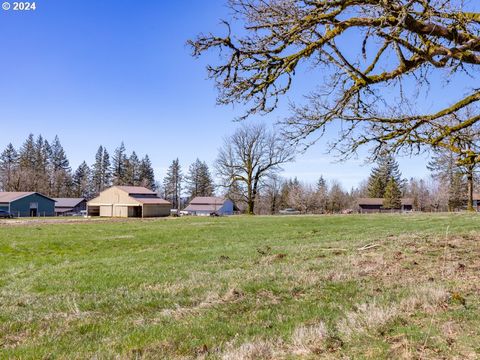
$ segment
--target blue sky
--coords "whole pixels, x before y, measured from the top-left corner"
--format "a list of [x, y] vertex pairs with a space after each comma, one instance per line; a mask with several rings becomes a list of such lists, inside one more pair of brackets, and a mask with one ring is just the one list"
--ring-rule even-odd
[[[27, 13], [0, 10], [0, 41], [2, 52], [0, 63], [2, 74], [0, 78], [0, 146], [2, 150], [10, 141], [18, 148], [29, 133], [41, 134], [49, 140], [58, 134], [74, 169], [84, 159], [91, 165], [98, 145], [102, 144], [112, 152], [123, 140], [129, 151], [136, 150], [139, 155], [149, 154], [159, 179], [174, 158], [178, 157], [185, 168], [198, 157], [212, 165], [223, 137], [234, 131], [237, 124], [231, 121], [241, 112], [233, 107], [220, 107], [215, 104], [216, 92], [212, 82], [206, 79], [205, 64], [217, 55], [212, 54], [199, 60], [192, 58], [185, 42], [200, 32], [222, 32], [219, 20], [227, 17], [226, 0], [184, 1], [145, 0], [141, 1], [103, 0], [38, 0], [36, 11]], [[341, 163], [325, 153], [327, 138], [300, 155], [295, 163], [285, 166], [285, 176], [296, 176], [301, 180], [314, 181], [322, 174], [328, 179], [339, 179], [347, 189], [368, 176], [371, 167], [360, 158]], [[399, 159], [404, 177], [426, 176], [426, 155], [420, 157]], [[438, 79], [424, 104], [425, 109], [434, 108], [436, 99], [444, 98], [442, 82]], [[251, 121], [262, 121], [272, 124], [288, 113], [286, 98], [277, 112]], [[307, 75], [296, 84], [297, 89], [314, 85], [317, 77]]]

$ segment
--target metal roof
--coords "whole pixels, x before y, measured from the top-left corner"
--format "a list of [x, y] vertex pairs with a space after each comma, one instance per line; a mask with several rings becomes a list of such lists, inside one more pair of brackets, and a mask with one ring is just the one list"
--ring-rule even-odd
[[132, 196], [131, 196], [133, 199], [145, 205], [170, 205], [172, 204], [168, 201], [160, 198], [154, 197], [156, 198], [139, 198]]
[[226, 200], [226, 199], [219, 197], [195, 197], [195, 198], [191, 200], [190, 205], [223, 205]]
[[50, 200], [55, 201], [55, 200], [37, 192], [0, 192], [0, 203], [10, 203], [17, 200], [30, 195], [36, 194]]
[[75, 207], [82, 202], [86, 200], [87, 199], [81, 198], [54, 198], [54, 199], [56, 202], [55, 207], [57, 208], [62, 207], [69, 208], [73, 208]]
[[151, 195], [156, 195], [156, 193], [144, 187], [132, 186], [113, 186], [115, 187], [129, 194], [129, 195], [133, 194], [146, 195], [146, 194]]
[[219, 210], [222, 206], [222, 204], [213, 205], [212, 203], [211, 205], [205, 204], [200, 204], [196, 205], [190, 204], [183, 210], [186, 211], [204, 211], [213, 212]]

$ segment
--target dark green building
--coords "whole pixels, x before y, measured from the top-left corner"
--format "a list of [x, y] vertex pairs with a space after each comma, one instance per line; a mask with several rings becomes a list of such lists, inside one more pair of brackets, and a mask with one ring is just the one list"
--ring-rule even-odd
[[0, 192], [0, 209], [2, 210], [9, 211], [14, 217], [32, 217], [55, 216], [55, 200], [36, 192]]

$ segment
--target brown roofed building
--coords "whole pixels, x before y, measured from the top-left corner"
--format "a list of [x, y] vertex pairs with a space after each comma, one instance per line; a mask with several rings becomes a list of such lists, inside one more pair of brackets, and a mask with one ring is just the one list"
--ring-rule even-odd
[[195, 197], [183, 211], [189, 212], [187, 213], [191, 215], [207, 216], [212, 214], [221, 215], [233, 215], [234, 211], [234, 204], [231, 200], [219, 197]]
[[156, 193], [144, 187], [126, 186], [114, 186], [105, 190], [97, 197], [91, 200], [87, 204], [87, 214], [90, 216], [113, 217], [136, 217], [140, 218], [170, 216], [171, 203], [166, 200], [159, 198]]
[[55, 213], [57, 216], [61, 216], [78, 215], [85, 211], [87, 202], [85, 198], [54, 198], [55, 202]]
[[402, 204], [401, 208], [397, 209], [384, 209], [383, 204], [384, 198], [358, 198], [357, 201], [360, 213], [373, 213], [384, 212], [407, 211], [413, 211], [413, 199], [405, 198], [401, 199], [401, 204]]

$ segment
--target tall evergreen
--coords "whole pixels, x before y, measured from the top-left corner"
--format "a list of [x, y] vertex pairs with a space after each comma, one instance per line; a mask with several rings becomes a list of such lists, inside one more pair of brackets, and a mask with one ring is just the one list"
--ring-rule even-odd
[[128, 183], [128, 179], [126, 177], [126, 173], [127, 159], [125, 146], [123, 141], [120, 146], [115, 150], [112, 159], [112, 179], [113, 185], [125, 185]]
[[150, 160], [147, 154], [145, 156], [140, 162], [139, 169], [139, 173], [140, 185], [149, 189], [154, 190], [156, 189], [156, 185], [154, 171]]
[[140, 160], [134, 150], [130, 157], [125, 159], [125, 173], [123, 181], [123, 185], [130, 185], [139, 186], [141, 181], [140, 174]]
[[49, 175], [51, 184], [49, 194], [54, 197], [66, 197], [70, 195], [71, 191], [72, 176], [69, 161], [57, 135], [54, 140], [50, 147], [49, 153], [50, 157], [49, 165], [50, 171]]
[[93, 192], [91, 178], [91, 171], [89, 167], [85, 161], [83, 161], [74, 173], [72, 182], [73, 186], [72, 192], [72, 196], [79, 198], [84, 198], [89, 199], [93, 196]]
[[93, 190], [97, 194], [104, 190], [104, 189], [110, 185], [111, 181], [110, 160], [109, 155], [106, 149], [100, 146], [97, 151], [95, 158], [95, 162], [93, 166], [92, 172], [92, 176]]
[[188, 173], [186, 177], [187, 189], [190, 199], [199, 196], [212, 196], [214, 191], [214, 187], [213, 180], [211, 175], [207, 164], [198, 159], [193, 163], [189, 167]]
[[395, 178], [394, 179], [393, 175], [387, 183], [385, 190], [383, 204], [384, 209], [401, 209], [401, 201], [402, 193]]
[[167, 200], [171, 201], [174, 209], [179, 209], [181, 205], [180, 203], [182, 179], [183, 177], [181, 169], [178, 158], [174, 160], [168, 169], [166, 176], [164, 179], [164, 189]]
[[18, 178], [18, 165], [19, 157], [18, 153], [12, 144], [10, 142], [0, 156], [0, 191], [16, 191], [18, 185], [16, 181]]
[[448, 190], [448, 205], [449, 211], [453, 211], [462, 208], [467, 198], [467, 188], [464, 175], [465, 175], [464, 169], [457, 164], [457, 157], [453, 152], [445, 150], [444, 151], [438, 150], [433, 155], [431, 160], [426, 167], [433, 173], [433, 176], [441, 182], [445, 184]]
[[383, 198], [385, 194], [386, 187], [391, 178], [393, 178], [397, 185], [399, 189], [403, 189], [405, 182], [402, 178], [400, 170], [398, 164], [393, 156], [389, 154], [379, 158], [377, 162], [377, 166], [372, 170], [370, 177], [368, 181], [368, 192], [370, 197], [375, 198]]

